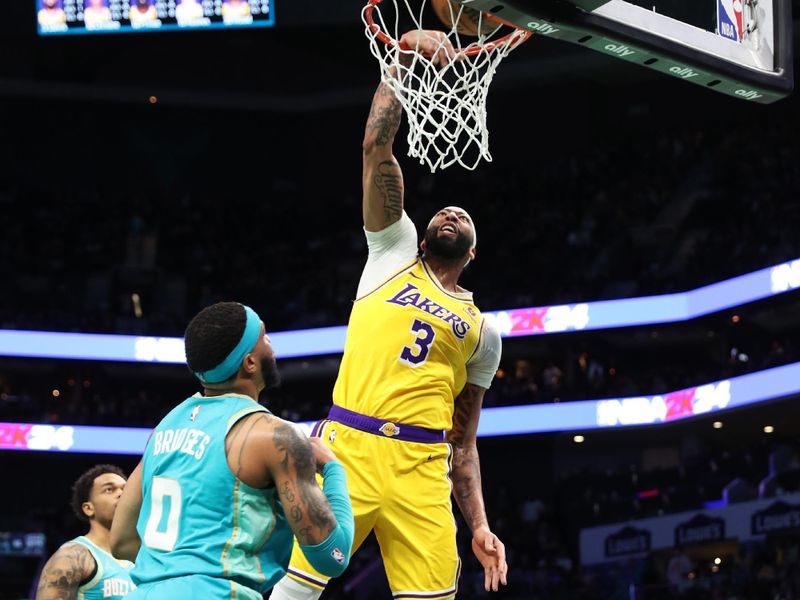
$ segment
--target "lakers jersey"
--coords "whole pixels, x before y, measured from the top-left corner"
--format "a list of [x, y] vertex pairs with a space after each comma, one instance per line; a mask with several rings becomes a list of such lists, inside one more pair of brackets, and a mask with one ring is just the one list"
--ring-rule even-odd
[[350, 317], [344, 354], [333, 396], [334, 404], [369, 416], [428, 428], [450, 430], [455, 399], [467, 381], [467, 363], [479, 347], [485, 323], [469, 292], [455, 293], [445, 290], [423, 260], [415, 258], [372, 290], [356, 300]]
[[66, 14], [63, 9], [48, 9], [44, 8], [38, 11], [38, 23], [43, 26], [52, 25], [66, 24]]
[[78, 591], [77, 600], [119, 600], [124, 598], [136, 587], [131, 580], [130, 571], [133, 566], [131, 562], [117, 559], [92, 542], [86, 536], [81, 536], [69, 542], [84, 546], [90, 552], [96, 563], [96, 571], [94, 577], [87, 583], [79, 587]]
[[132, 575], [141, 590], [165, 580], [193, 576], [218, 582], [229, 581], [230, 598], [261, 598], [261, 591], [272, 585], [284, 572], [288, 563], [292, 534], [283, 516], [274, 487], [256, 490], [235, 477], [228, 466], [225, 448], [225, 438], [230, 428], [244, 416], [266, 409], [247, 396], [234, 394], [207, 398], [198, 394], [186, 400], [170, 412], [153, 431], [143, 458], [142, 484], [143, 500], [137, 527], [142, 543]]

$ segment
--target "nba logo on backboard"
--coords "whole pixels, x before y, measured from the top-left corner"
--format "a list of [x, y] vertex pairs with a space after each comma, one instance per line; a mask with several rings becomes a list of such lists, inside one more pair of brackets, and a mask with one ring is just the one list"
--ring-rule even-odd
[[743, 6], [744, 0], [717, 0], [718, 10], [718, 20], [717, 29], [719, 35], [734, 41], [741, 42], [743, 33]]

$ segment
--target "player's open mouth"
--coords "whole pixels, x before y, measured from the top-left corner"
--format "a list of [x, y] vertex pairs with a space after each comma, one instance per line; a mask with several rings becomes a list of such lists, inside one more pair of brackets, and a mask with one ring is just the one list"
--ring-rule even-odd
[[448, 224], [443, 226], [439, 228], [441, 232], [447, 232], [451, 233], [456, 234], [457, 232], [454, 226]]

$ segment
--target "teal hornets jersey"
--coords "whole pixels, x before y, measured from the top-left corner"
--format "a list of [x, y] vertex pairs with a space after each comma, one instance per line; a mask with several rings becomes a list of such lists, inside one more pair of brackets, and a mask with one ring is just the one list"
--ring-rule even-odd
[[130, 561], [118, 560], [108, 553], [100, 548], [83, 535], [68, 543], [75, 543], [83, 546], [89, 550], [97, 565], [94, 577], [87, 583], [79, 587], [78, 591], [77, 600], [117, 600], [125, 598], [136, 587], [132, 581], [130, 573], [133, 565]]
[[[252, 413], [267, 410], [249, 397], [235, 394], [207, 398], [197, 394], [174, 408], [153, 431], [143, 457], [142, 485], [143, 499], [137, 527], [142, 543], [132, 575], [133, 580], [149, 598], [160, 598], [158, 584], [169, 580], [196, 581], [196, 598], [217, 597], [221, 591], [226, 599], [246, 598], [261, 599], [261, 592], [270, 588], [285, 572], [291, 550], [292, 533], [285, 519], [274, 488], [255, 489], [238, 480], [228, 467], [225, 450], [225, 438], [231, 427], [242, 418]], [[163, 585], [165, 594], [173, 588]]]

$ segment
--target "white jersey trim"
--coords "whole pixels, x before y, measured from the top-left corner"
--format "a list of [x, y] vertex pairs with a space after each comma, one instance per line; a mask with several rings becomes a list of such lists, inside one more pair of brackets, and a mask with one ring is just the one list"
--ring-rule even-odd
[[498, 368], [502, 352], [502, 342], [499, 332], [493, 322], [484, 319], [481, 334], [477, 348], [466, 364], [467, 372], [467, 382], [485, 389], [489, 389]]
[[418, 241], [416, 229], [413, 223], [403, 210], [400, 220], [377, 232], [364, 231], [367, 239], [368, 251], [368, 258], [360, 279], [356, 298], [362, 298], [384, 284], [389, 276], [405, 269], [416, 259], [418, 250], [417, 245]]

